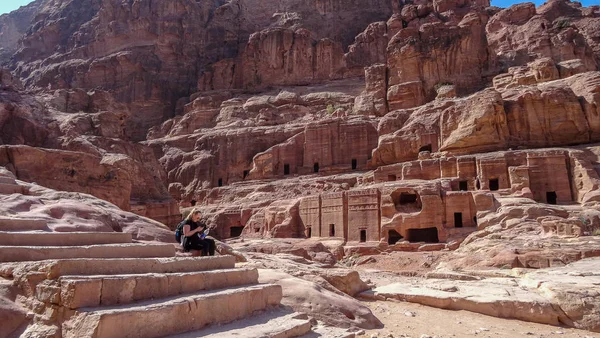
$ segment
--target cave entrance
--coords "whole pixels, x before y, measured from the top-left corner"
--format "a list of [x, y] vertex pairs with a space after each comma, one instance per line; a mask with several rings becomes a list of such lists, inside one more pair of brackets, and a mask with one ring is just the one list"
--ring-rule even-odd
[[400, 205], [409, 204], [413, 204], [417, 202], [417, 194], [410, 193], [406, 192], [402, 192], [400, 195], [399, 201]]
[[388, 243], [389, 245], [393, 245], [395, 244], [403, 238], [396, 230], [389, 230], [388, 233]]
[[546, 199], [548, 204], [557, 204], [557, 195], [555, 191], [549, 191], [551, 192], [546, 192]]
[[243, 179], [245, 179], [249, 174], [249, 170], [244, 170], [243, 173]]
[[459, 212], [455, 212], [454, 215], [454, 226], [457, 228], [462, 228], [463, 226], [462, 213]]
[[459, 181], [459, 190], [462, 191], [467, 191], [468, 189], [468, 181]]
[[284, 164], [284, 175], [289, 175], [290, 173], [290, 165], [288, 164]]
[[397, 176], [395, 175], [390, 175], [392, 174], [388, 175], [388, 181], [395, 181], [397, 180]]
[[411, 242], [418, 242], [435, 243], [439, 243], [438, 233], [437, 228], [433, 227], [432, 228], [416, 229], [407, 229], [407, 240]]
[[360, 242], [366, 242], [367, 236], [367, 234], [366, 229], [362, 229], [361, 231], [360, 229]]
[[430, 144], [429, 144], [422, 146], [419, 150], [419, 152], [430, 152], [431, 154], [432, 150], [432, 145]]
[[230, 236], [231, 238], [236, 237], [240, 237], [242, 234], [244, 227], [242, 226], [237, 226], [235, 227], [230, 227]]
[[489, 182], [489, 188], [491, 191], [495, 191], [499, 190], [499, 179], [495, 178], [496, 179], [490, 179]]

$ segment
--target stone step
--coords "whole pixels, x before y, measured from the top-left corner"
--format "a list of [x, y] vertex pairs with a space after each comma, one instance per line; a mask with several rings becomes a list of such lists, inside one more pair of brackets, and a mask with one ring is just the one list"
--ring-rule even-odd
[[18, 193], [19, 194], [24, 194], [25, 190], [23, 186], [12, 184], [8, 184], [0, 183], [0, 194], [6, 194], [6, 195]]
[[4, 176], [0, 176], [0, 184], [15, 185], [17, 185], [17, 183], [15, 179], [11, 177]]
[[266, 309], [270, 306], [279, 305], [282, 297], [282, 291], [281, 286], [272, 284], [260, 284], [262, 285], [243, 286], [214, 291], [203, 292], [170, 298], [115, 307], [81, 309], [69, 320], [62, 324], [62, 336], [66, 338], [77, 337], [118, 337], [141, 338], [162, 337], [200, 329], [210, 324], [220, 324], [227, 323], [250, 316], [253, 312]]
[[[52, 302], [53, 297], [58, 298], [59, 305], [74, 309], [85, 307], [111, 306], [121, 304], [127, 304], [145, 300], [169, 297], [206, 290], [212, 290], [244, 285], [258, 284], [258, 271], [253, 268], [236, 268], [222, 270], [200, 271], [188, 273], [114, 275], [84, 276], [64, 276], [59, 278], [58, 282], [59, 288], [49, 288], [44, 285], [38, 285], [38, 300], [45, 302]], [[61, 295], [54, 295], [58, 289]]]
[[6, 232], [0, 231], [0, 246], [71, 246], [94, 245], [107, 244], [132, 243], [132, 237], [131, 233], [107, 232], [15, 232]]
[[[230, 269], [235, 267], [235, 257], [227, 255], [222, 256], [202, 257], [180, 257], [158, 258], [131, 258], [109, 259], [68, 259], [29, 263], [25, 268], [37, 271], [45, 271], [49, 279], [54, 279], [64, 276], [118, 275], [133, 274], [166, 273], [179, 273], [203, 271], [221, 269]], [[43, 268], [32, 265], [43, 265]]]
[[309, 333], [311, 329], [311, 325], [306, 314], [298, 313], [291, 313], [283, 309], [278, 308], [274, 310], [269, 310], [257, 315], [221, 326], [212, 326], [202, 330], [193, 332], [189, 332], [169, 337], [172, 338], [195, 338], [199, 337], [210, 338], [261, 338], [265, 337], [274, 338], [285, 338], [298, 337]]
[[24, 219], [16, 218], [0, 217], [0, 231], [37, 231], [35, 230], [48, 231], [49, 229], [46, 220], [38, 219]]
[[0, 246], [0, 262], [38, 261], [39, 260], [57, 259], [76, 258], [131, 258], [154, 257], [168, 257], [175, 256], [176, 250], [174, 245], [170, 244], [109, 244], [107, 245], [73, 246]]

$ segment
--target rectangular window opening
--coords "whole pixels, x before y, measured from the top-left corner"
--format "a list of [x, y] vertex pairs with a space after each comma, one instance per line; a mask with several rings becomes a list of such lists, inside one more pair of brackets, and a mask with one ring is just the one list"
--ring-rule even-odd
[[365, 229], [361, 230], [360, 231], [360, 242], [366, 242], [367, 234]]
[[457, 228], [462, 228], [463, 226], [462, 213], [458, 212], [459, 213], [454, 213], [454, 226]]
[[490, 179], [489, 182], [489, 188], [491, 191], [495, 191], [499, 190], [499, 179], [495, 178], [497, 179]]

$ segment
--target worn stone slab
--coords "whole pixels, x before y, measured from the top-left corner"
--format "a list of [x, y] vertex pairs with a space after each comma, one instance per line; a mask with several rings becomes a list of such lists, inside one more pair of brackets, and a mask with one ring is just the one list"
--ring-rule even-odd
[[53, 261], [49, 261], [45, 269], [48, 273], [48, 278], [57, 278], [61, 276], [74, 275], [84, 276], [93, 275], [108, 275], [131, 274], [158, 273], [177, 273], [203, 271], [217, 269], [229, 269], [235, 267], [235, 257], [231, 256], [213, 256], [211, 257], [179, 257], [157, 258], [132, 258], [110, 259], [96, 259], [92, 260], [82, 259], [73, 259]]
[[208, 325], [227, 323], [249, 316], [255, 311], [263, 310], [270, 306], [279, 305], [282, 297], [282, 290], [280, 286], [272, 284], [262, 284], [258, 285], [235, 287], [217, 291], [209, 291], [156, 301], [143, 302], [125, 306], [82, 309], [73, 317], [62, 325], [62, 332], [64, 338], [81, 337], [128, 337], [133, 338], [140, 337], [162, 337], [200, 329]]
[[131, 233], [108, 232], [30, 232], [16, 231], [6, 232], [0, 231], [0, 246], [75, 246], [94, 245], [107, 244], [132, 243], [132, 237]]
[[49, 231], [46, 220], [38, 219], [25, 219], [4, 217], [0, 217], [0, 231], [36, 231], [34, 230]]
[[15, 179], [11, 177], [4, 176], [0, 176], [0, 184], [13, 185], [17, 185], [17, 183]]
[[306, 314], [294, 312], [290, 313], [285, 310], [278, 309], [271, 311], [266, 311], [258, 315], [221, 326], [212, 326], [200, 331], [190, 332], [173, 336], [170, 338], [195, 338], [199, 337], [210, 338], [256, 338], [260, 337], [285, 338], [298, 337], [308, 333], [311, 329], [311, 325]]
[[206, 290], [213, 290], [236, 286], [254, 284], [258, 283], [258, 270], [251, 268], [203, 271], [186, 273], [176, 273], [160, 274], [156, 273], [146, 274], [116, 275], [84, 276], [64, 276], [59, 278], [60, 290], [60, 305], [73, 309], [87, 307], [110, 306], [120, 304], [127, 304], [143, 300], [169, 297]]
[[80, 258], [122, 258], [167, 257], [174, 256], [176, 252], [175, 246], [169, 244], [111, 244], [107, 245], [71, 246], [59, 247], [61, 246], [0, 246], [0, 262], [7, 262], [30, 261], [53, 259]]
[[508, 318], [553, 325], [558, 325], [566, 319], [564, 313], [556, 308], [548, 299], [536, 293], [521, 287], [516, 280], [507, 278], [492, 278], [479, 281], [469, 281], [428, 279], [395, 283], [361, 293], [362, 297], [369, 298], [386, 299], [388, 298], [411, 302], [443, 309], [464, 310], [502, 318]]
[[19, 194], [23, 194], [25, 191], [23, 187], [19, 185], [11, 184], [0, 183], [0, 194], [7, 194], [5, 195], [18, 193]]

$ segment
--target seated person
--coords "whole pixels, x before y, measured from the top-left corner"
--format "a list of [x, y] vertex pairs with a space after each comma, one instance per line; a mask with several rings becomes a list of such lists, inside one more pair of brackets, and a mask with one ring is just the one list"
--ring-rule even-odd
[[204, 233], [207, 227], [205, 223], [200, 220], [201, 216], [201, 212], [194, 208], [187, 217], [183, 230], [184, 237], [183, 244], [184, 251], [192, 251], [192, 256], [199, 256], [201, 252], [204, 256], [208, 255], [213, 256], [215, 252], [215, 244], [214, 239], [206, 238]]

